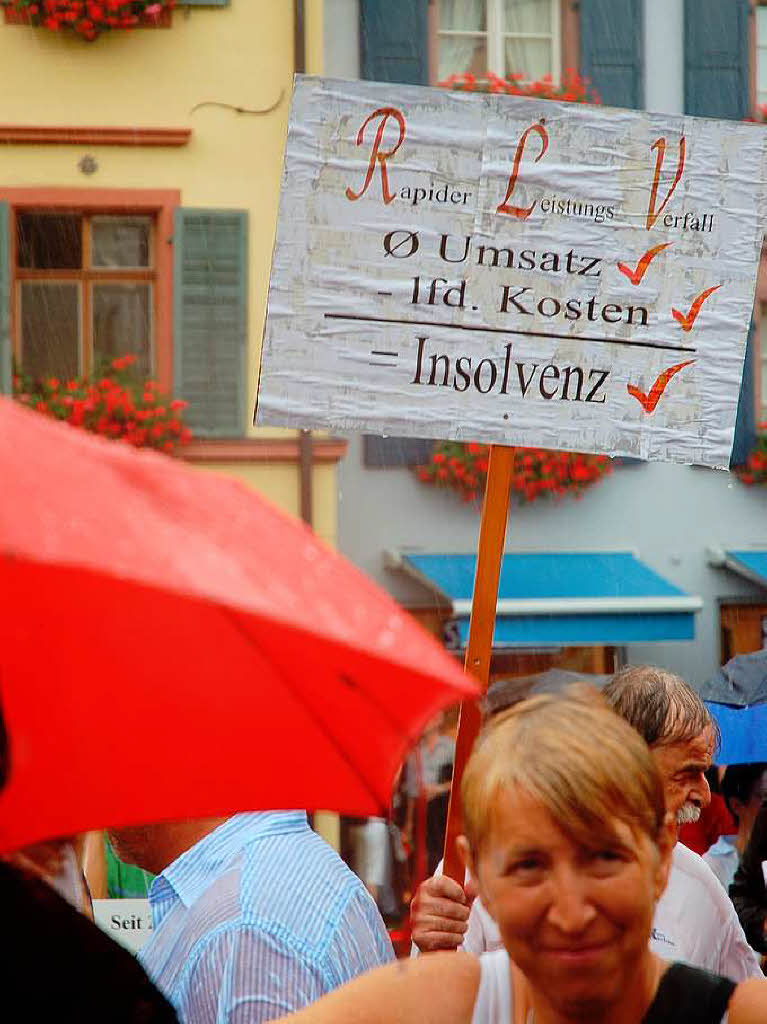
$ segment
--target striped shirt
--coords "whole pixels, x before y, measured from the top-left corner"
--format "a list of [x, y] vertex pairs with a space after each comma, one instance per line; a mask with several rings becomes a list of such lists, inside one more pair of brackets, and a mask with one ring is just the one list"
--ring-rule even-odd
[[155, 879], [149, 893], [155, 930], [139, 956], [148, 974], [175, 1007], [183, 1024], [257, 1024], [296, 1010], [361, 973], [394, 959], [392, 946], [382, 920], [368, 892], [335, 852], [309, 828], [304, 812], [236, 814], [180, 856]]

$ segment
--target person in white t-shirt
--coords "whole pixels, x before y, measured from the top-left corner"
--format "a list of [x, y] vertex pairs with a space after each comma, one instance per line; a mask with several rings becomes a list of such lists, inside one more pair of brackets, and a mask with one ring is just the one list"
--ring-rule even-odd
[[368, 972], [290, 1017], [280, 1018], [280, 1024], [533, 1024], [765, 1024], [767, 1017], [767, 981], [751, 978], [739, 984], [704, 970], [657, 957], [648, 946], [655, 908], [669, 875], [671, 853], [677, 838], [674, 817], [667, 812], [664, 788], [657, 765], [640, 735], [590, 692], [560, 696], [545, 694], [523, 702], [489, 722], [463, 773], [461, 792], [465, 832], [457, 842], [464, 864], [478, 882], [481, 898], [500, 927], [503, 948], [480, 957], [454, 952], [423, 956]]
[[[704, 773], [712, 761], [717, 734], [711, 714], [696, 693], [679, 676], [651, 666], [635, 666], [618, 671], [602, 692], [615, 711], [631, 724], [648, 743], [663, 781], [667, 807], [679, 825], [696, 820], [702, 808], [710, 802], [710, 792]], [[656, 909], [649, 945], [652, 951], [665, 959], [685, 962], [737, 981], [762, 976], [757, 956], [751, 949], [729, 898], [712, 871], [698, 855], [678, 843], [674, 847], [668, 886]], [[411, 924], [414, 944], [420, 952], [459, 948], [477, 955], [501, 946], [497, 925], [474, 895], [472, 880], [467, 880], [466, 891], [453, 880], [437, 875], [421, 884], [411, 904]]]

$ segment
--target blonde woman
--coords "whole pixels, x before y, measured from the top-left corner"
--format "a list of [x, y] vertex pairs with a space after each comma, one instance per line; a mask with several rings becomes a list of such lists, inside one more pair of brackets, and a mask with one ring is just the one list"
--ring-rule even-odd
[[648, 942], [655, 906], [665, 886], [675, 837], [673, 820], [666, 813], [661, 779], [643, 739], [595, 696], [581, 694], [564, 697], [542, 696], [523, 703], [491, 722], [467, 766], [462, 789], [466, 835], [460, 841], [465, 863], [477, 880], [482, 901], [500, 928], [504, 949], [477, 958], [461, 953], [433, 954], [378, 970], [362, 977], [286, 1020], [290, 1024], [571, 1024], [764, 1024], [767, 1020], [767, 982], [750, 980], [738, 985], [696, 969], [665, 962], [649, 951]]

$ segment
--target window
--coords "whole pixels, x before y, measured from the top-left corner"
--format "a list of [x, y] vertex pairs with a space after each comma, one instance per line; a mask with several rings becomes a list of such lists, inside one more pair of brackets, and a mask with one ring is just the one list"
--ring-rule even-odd
[[110, 359], [130, 353], [137, 356], [138, 370], [147, 376], [154, 372], [154, 295], [156, 280], [153, 216], [118, 213], [27, 209], [16, 212], [16, 355], [22, 372], [36, 378], [47, 376], [68, 378], [93, 372]]
[[488, 69], [500, 75], [521, 74], [525, 81], [537, 80], [548, 74], [557, 80], [560, 72], [560, 0], [439, 0], [437, 41], [438, 59], [438, 81], [452, 74], [469, 73], [481, 77]]
[[721, 659], [723, 664], [736, 655], [756, 652], [767, 648], [767, 605], [756, 600], [747, 603], [724, 600], [720, 603], [720, 625]]
[[758, 107], [767, 104], [767, 6], [760, 3], [756, 10], [756, 101]]
[[[116, 356], [135, 354], [139, 372], [155, 379], [161, 392], [187, 400], [186, 423], [197, 437], [240, 439], [246, 422], [248, 301], [248, 225], [247, 210], [182, 208], [180, 190], [0, 187], [0, 241], [7, 235], [10, 245], [0, 245], [0, 311], [8, 314], [13, 360], [22, 373], [35, 377], [88, 375]], [[7, 362], [0, 350], [0, 388], [9, 376]]]

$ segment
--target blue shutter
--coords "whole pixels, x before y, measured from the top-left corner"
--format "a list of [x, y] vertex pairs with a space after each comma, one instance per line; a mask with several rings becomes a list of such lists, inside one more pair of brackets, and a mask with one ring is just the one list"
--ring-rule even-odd
[[370, 80], [422, 85], [429, 85], [427, 16], [428, 0], [360, 0], [361, 77]]
[[748, 92], [748, 0], [685, 0], [685, 112], [694, 115], [718, 118], [744, 119], [749, 113]]
[[589, 80], [605, 105], [629, 108], [643, 108], [643, 0], [580, 0], [580, 74]]
[[[744, 119], [749, 113], [748, 92], [748, 0], [685, 0], [685, 112], [693, 115], [719, 118]], [[731, 465], [742, 465], [745, 461], [755, 440], [755, 409], [752, 325], [748, 337], [737, 415]]]
[[236, 437], [244, 434], [245, 418], [247, 323], [247, 211], [179, 208], [175, 212], [174, 224], [173, 337], [174, 394], [190, 403], [184, 417], [191, 431], [198, 437]]
[[0, 202], [0, 394], [10, 394], [12, 390], [12, 348], [10, 332], [10, 299], [9, 276], [9, 208], [7, 202]]
[[731, 467], [741, 465], [745, 462], [754, 444], [756, 436], [756, 428], [754, 382], [754, 325], [752, 321], [748, 335], [736, 420], [734, 440], [730, 463]]
[[[429, 84], [427, 17], [428, 0], [360, 0], [361, 77], [370, 80], [422, 85]], [[428, 461], [434, 443], [406, 438], [365, 435], [363, 447], [364, 464], [371, 468], [395, 467], [422, 464]]]

